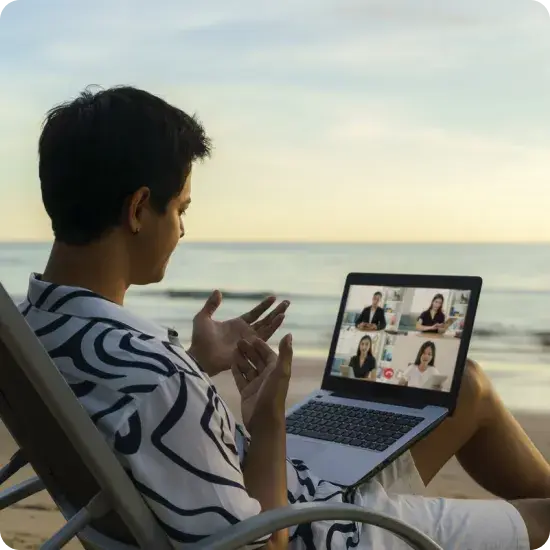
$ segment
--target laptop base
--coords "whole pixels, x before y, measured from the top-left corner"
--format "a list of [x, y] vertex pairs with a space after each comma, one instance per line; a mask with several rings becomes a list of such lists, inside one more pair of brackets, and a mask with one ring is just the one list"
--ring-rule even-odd
[[[332, 392], [317, 390], [301, 402], [287, 411], [287, 418], [294, 412], [311, 402], [341, 405], [345, 407], [361, 408], [367, 411], [379, 411], [383, 413], [400, 414], [418, 418], [420, 422], [382, 452], [325, 440], [287, 433], [287, 454], [290, 458], [304, 461], [314, 474], [324, 480], [347, 487], [366, 482], [391, 463], [434, 429], [447, 417], [449, 411], [441, 407], [427, 406], [420, 409], [346, 398], [333, 396]], [[353, 431], [353, 418], [350, 418], [349, 430]]]

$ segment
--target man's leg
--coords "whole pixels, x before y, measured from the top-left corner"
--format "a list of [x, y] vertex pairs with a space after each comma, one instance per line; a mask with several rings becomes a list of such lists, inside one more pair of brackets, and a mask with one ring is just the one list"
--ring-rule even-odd
[[542, 548], [545, 543], [550, 540], [550, 499], [542, 500], [538, 499], [534, 500], [530, 499], [514, 501], [511, 504], [518, 510], [522, 517], [528, 531], [531, 549], [537, 549]]
[[497, 395], [491, 383], [478, 364], [468, 360], [455, 414], [410, 450], [424, 483], [428, 484], [447, 462], [456, 455], [461, 465], [476, 482], [491, 493], [506, 500], [550, 498], [550, 465], [537, 449]]

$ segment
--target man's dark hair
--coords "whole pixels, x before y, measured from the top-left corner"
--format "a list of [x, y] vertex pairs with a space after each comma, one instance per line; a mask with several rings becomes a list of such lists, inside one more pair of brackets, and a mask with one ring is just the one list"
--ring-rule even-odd
[[96, 240], [121, 222], [122, 209], [127, 198], [142, 186], [150, 188], [152, 205], [160, 214], [164, 213], [170, 200], [180, 193], [194, 161], [207, 157], [210, 153], [210, 141], [198, 120], [150, 93], [130, 87], [116, 87], [94, 93], [88, 88], [75, 100], [55, 107], [47, 114], [39, 142], [39, 173], [44, 206], [51, 219], [53, 232], [58, 241], [73, 245], [84, 245]]
[[382, 293], [379, 291], [378, 291], [374, 293], [373, 297], [375, 296], [379, 296], [380, 298], [382, 297]]

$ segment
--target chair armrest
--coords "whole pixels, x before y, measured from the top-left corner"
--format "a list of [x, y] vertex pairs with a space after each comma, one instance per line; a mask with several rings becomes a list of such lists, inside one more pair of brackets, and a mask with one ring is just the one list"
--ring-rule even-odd
[[29, 463], [27, 461], [24, 457], [21, 450], [18, 450], [11, 458], [7, 465], [4, 466], [0, 471], [0, 485], [1, 485], [18, 472], [23, 467]]
[[44, 484], [41, 479], [37, 477], [33, 477], [6, 489], [0, 492], [0, 511], [45, 489]]
[[304, 503], [267, 511], [243, 521], [218, 533], [207, 538], [200, 542], [190, 546], [190, 550], [238, 550], [260, 538], [285, 528], [310, 522], [331, 520], [352, 521], [379, 527], [391, 532], [403, 540], [416, 550], [442, 550], [440, 546], [423, 533], [400, 520], [350, 504]]

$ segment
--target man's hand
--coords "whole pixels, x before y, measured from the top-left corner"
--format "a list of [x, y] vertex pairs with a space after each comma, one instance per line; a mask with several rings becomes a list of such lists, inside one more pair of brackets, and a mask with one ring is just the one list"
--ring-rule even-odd
[[249, 342], [245, 340], [239, 342], [237, 350], [234, 355], [234, 363], [232, 367], [232, 372], [237, 386], [241, 395], [241, 410], [244, 425], [251, 431], [261, 422], [278, 421], [284, 420], [285, 403], [290, 381], [293, 352], [292, 347], [292, 338], [290, 333], [279, 342], [279, 356], [261, 339], [256, 338]]
[[213, 319], [214, 314], [221, 304], [223, 295], [218, 291], [214, 291], [205, 304], [193, 320], [193, 330], [191, 346], [188, 351], [190, 355], [194, 357], [209, 376], [213, 376], [219, 373], [230, 369], [234, 353], [240, 340], [257, 337], [264, 341], [268, 341], [284, 321], [285, 313], [290, 303], [286, 301], [281, 302], [273, 311], [262, 319], [259, 318], [276, 302], [276, 297], [268, 297], [250, 311], [239, 317], [226, 321], [220, 322]]

